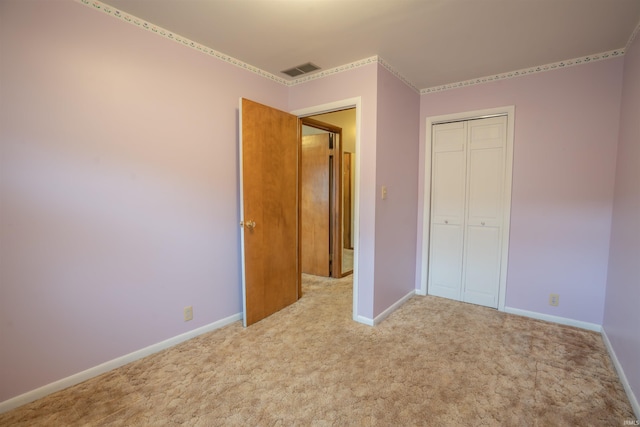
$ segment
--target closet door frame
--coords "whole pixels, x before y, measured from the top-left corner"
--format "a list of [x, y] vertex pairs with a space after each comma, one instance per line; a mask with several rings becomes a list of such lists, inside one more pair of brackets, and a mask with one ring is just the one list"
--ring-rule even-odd
[[503, 115], [507, 116], [507, 125], [504, 194], [503, 225], [501, 240], [501, 256], [500, 279], [498, 301], [498, 311], [505, 311], [506, 283], [508, 264], [512, 181], [514, 129], [515, 117], [515, 105], [501, 107], [463, 112], [451, 114], [427, 117], [425, 130], [423, 194], [422, 241], [422, 250], [420, 280], [420, 288], [417, 293], [421, 295], [427, 295], [429, 271], [429, 258], [431, 199], [432, 155], [432, 126], [439, 123], [470, 120], [491, 116]]

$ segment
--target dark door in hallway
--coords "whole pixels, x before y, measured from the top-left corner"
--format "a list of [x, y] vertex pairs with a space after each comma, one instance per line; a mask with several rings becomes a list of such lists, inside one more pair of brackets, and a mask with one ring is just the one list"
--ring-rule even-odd
[[302, 136], [301, 153], [301, 267], [303, 273], [327, 277], [331, 275], [330, 262], [330, 255], [332, 251], [330, 247], [330, 236], [331, 230], [330, 219], [330, 174], [331, 170], [330, 161], [330, 133]]

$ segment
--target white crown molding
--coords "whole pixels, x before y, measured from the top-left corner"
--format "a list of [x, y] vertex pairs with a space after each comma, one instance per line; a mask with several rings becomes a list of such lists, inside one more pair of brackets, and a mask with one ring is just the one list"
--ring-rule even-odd
[[344, 65], [310, 74], [285, 83], [288, 86], [292, 86], [308, 82], [314, 80], [326, 77], [342, 72], [351, 70], [357, 68], [375, 63], [380, 63], [380, 58], [377, 56], [373, 56], [368, 58], [367, 58]]
[[246, 63], [230, 56], [222, 53], [196, 42], [129, 14], [105, 4], [98, 0], [75, 0], [75, 1], [111, 16], [168, 39], [176, 42], [182, 45], [196, 50], [238, 67], [254, 73], [270, 80], [286, 85], [290, 85], [289, 81]]
[[292, 80], [287, 80], [237, 59], [196, 42], [105, 4], [98, 0], [74, 0], [77, 2], [94, 9], [180, 44], [216, 58], [220, 60], [286, 86], [293, 86], [347, 71], [377, 62], [417, 93], [426, 94], [491, 82], [507, 79], [579, 65], [625, 55], [625, 49], [629, 47], [640, 30], [640, 22], [629, 39], [625, 48], [549, 64], [483, 77], [423, 89], [419, 90], [408, 80], [398, 72], [388, 63], [379, 56], [374, 56], [337, 67], [315, 73]]
[[280, 77], [196, 42], [137, 17], [126, 13], [118, 9], [108, 5], [98, 0], [75, 0], [75, 1], [111, 16], [129, 23], [139, 28], [146, 30], [187, 47], [191, 48], [243, 69], [249, 71], [273, 81], [288, 86], [292, 86], [357, 68], [374, 63], [380, 63], [391, 72], [412, 88], [418, 92], [418, 90], [388, 64], [377, 56], [374, 56], [327, 70], [325, 70], [292, 80], [288, 80]]
[[420, 93], [420, 90], [416, 87], [408, 80], [398, 72], [389, 64], [382, 58], [379, 57], [379, 61], [381, 65], [394, 75], [394, 76], [400, 80], [417, 93]]
[[589, 63], [616, 57], [623, 56], [625, 52], [624, 48], [610, 51], [558, 62], [534, 67], [477, 78], [464, 81], [426, 88], [420, 91], [421, 94], [426, 94], [464, 87], [487, 83], [550, 71]]
[[625, 46], [625, 51], [629, 51], [628, 50], [639, 32], [640, 32], [640, 21], [637, 26], [635, 28], [628, 40], [626, 45]]
[[293, 86], [339, 73], [375, 63], [377, 63], [381, 65], [414, 91], [419, 94], [419, 90], [382, 58], [376, 55], [374, 56], [326, 70], [315, 73], [295, 79], [286, 83], [289, 86]]

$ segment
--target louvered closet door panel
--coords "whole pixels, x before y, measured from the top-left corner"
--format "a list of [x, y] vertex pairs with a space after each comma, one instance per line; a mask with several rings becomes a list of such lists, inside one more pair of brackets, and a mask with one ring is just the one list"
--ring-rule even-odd
[[472, 303], [497, 308], [498, 302], [500, 275], [502, 219], [504, 194], [504, 173], [506, 141], [506, 117], [469, 121], [469, 142], [467, 152], [467, 208], [465, 222], [463, 268], [463, 300]]
[[429, 265], [429, 294], [458, 300], [462, 299], [462, 264], [465, 209], [465, 183], [467, 126], [465, 122], [437, 125], [433, 127], [431, 226], [431, 231]]

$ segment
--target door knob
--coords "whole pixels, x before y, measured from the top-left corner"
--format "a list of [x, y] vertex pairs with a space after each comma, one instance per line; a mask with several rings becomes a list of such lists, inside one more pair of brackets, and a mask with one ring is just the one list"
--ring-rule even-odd
[[255, 228], [256, 224], [255, 221], [250, 220], [248, 221], [241, 221], [240, 224], [241, 227], [245, 227], [251, 230]]

